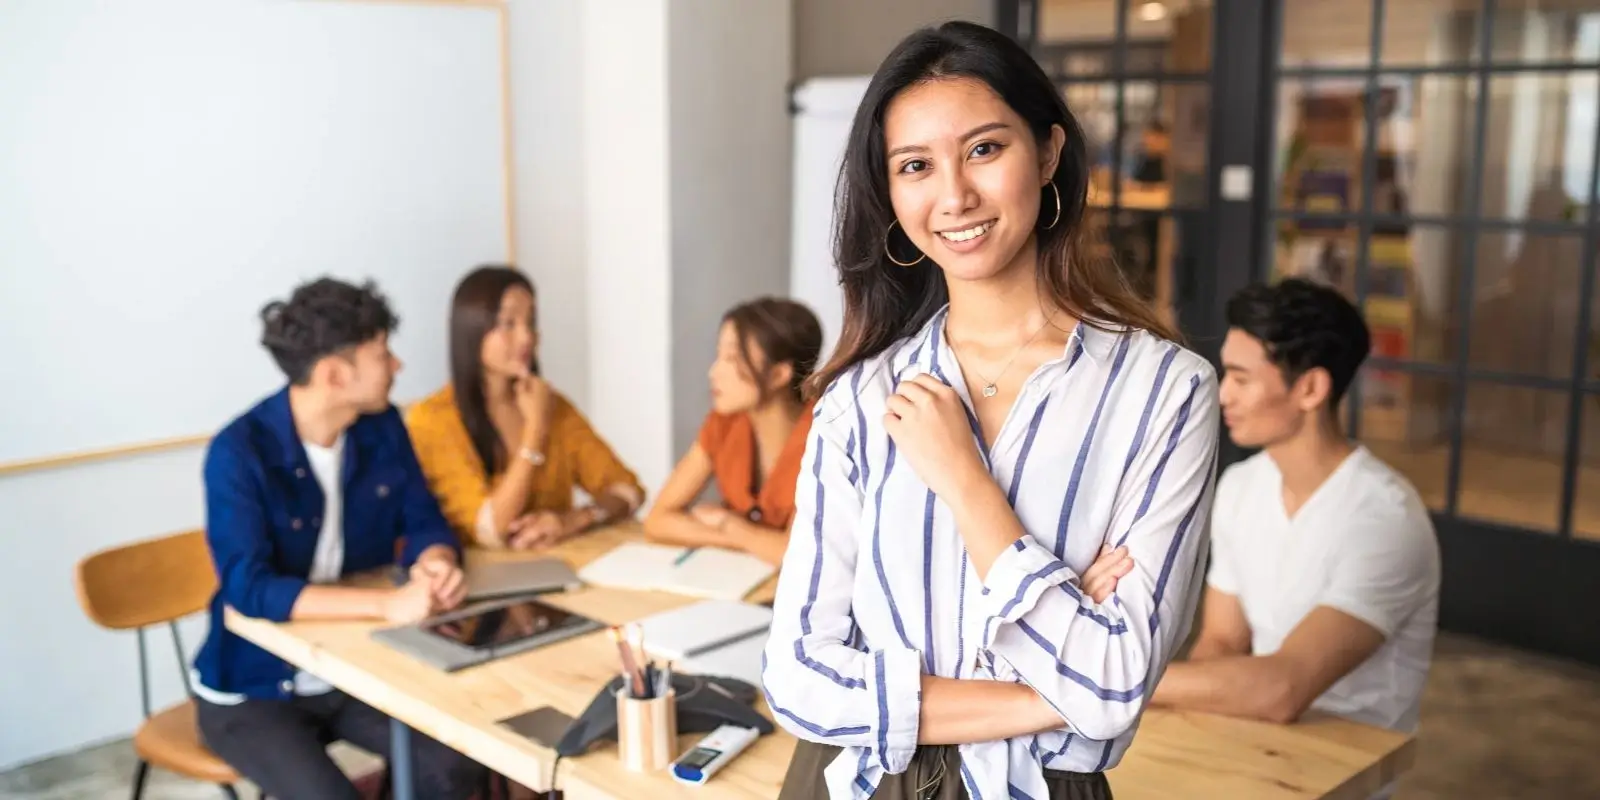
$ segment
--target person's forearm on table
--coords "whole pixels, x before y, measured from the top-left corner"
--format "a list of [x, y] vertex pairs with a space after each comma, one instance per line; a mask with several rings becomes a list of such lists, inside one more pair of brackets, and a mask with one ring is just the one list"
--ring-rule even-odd
[[294, 621], [317, 620], [374, 619], [386, 617], [390, 598], [396, 593], [392, 588], [370, 588], [327, 585], [308, 585], [301, 590], [295, 600], [290, 613], [290, 619]]
[[1186, 656], [1186, 661], [1191, 662], [1234, 656], [1250, 655], [1250, 648], [1248, 639], [1236, 643], [1228, 641], [1221, 636], [1212, 636], [1203, 631], [1197, 638], [1194, 645]]
[[1177, 662], [1168, 666], [1151, 699], [1152, 705], [1186, 709], [1281, 723], [1293, 722], [1305, 710], [1297, 698], [1291, 671], [1274, 656], [1218, 656], [1202, 661]]
[[750, 554], [770, 564], [781, 567], [788, 547], [788, 531], [749, 521], [739, 517], [732, 517], [727, 524], [726, 539], [730, 544], [724, 545]]
[[726, 546], [726, 537], [721, 531], [700, 521], [686, 511], [653, 508], [643, 525], [648, 539], [660, 543], [686, 547]]

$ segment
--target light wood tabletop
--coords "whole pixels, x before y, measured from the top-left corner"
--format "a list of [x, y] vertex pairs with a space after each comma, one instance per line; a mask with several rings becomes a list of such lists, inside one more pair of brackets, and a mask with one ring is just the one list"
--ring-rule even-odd
[[[586, 635], [452, 673], [443, 672], [392, 649], [369, 636], [380, 622], [303, 622], [276, 624], [243, 616], [229, 608], [225, 624], [236, 633], [374, 707], [517, 782], [537, 790], [547, 789], [554, 753], [497, 722], [546, 705], [576, 717], [617, 670], [615, 649], [604, 633]], [[1154, 708], [1145, 714], [1134, 744], [1109, 778], [1118, 799], [1231, 798], [1361, 800], [1411, 766], [1414, 742], [1408, 736], [1330, 717], [1283, 726]], [[584, 756], [561, 761], [557, 781], [569, 800], [692, 800], [770, 800], [777, 797], [796, 740], [781, 730], [762, 738], [703, 787], [679, 785], [664, 773], [636, 774], [621, 768], [614, 744], [601, 745]], [[607, 624], [620, 624], [694, 602], [694, 598], [659, 592], [588, 587], [544, 599]], [[566, 559], [575, 569], [624, 542], [641, 538], [637, 527], [628, 525], [596, 531], [545, 553]], [[530, 556], [525, 554], [469, 550], [467, 565]], [[771, 599], [775, 579], [751, 593], [752, 603]], [[680, 736], [680, 753], [704, 734]]]

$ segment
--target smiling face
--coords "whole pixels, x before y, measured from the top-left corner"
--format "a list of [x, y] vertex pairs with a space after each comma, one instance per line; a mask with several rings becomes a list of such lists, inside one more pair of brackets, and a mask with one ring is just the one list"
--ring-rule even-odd
[[1065, 133], [1055, 126], [1043, 152], [1024, 120], [986, 84], [971, 77], [928, 80], [908, 87], [889, 103], [883, 116], [889, 193], [895, 216], [906, 237], [954, 280], [985, 280], [1017, 268], [1032, 251], [1043, 188], [1055, 170]]

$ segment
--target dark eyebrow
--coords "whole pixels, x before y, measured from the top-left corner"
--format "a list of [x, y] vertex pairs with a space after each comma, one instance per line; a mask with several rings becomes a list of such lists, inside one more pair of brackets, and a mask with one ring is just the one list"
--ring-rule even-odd
[[[985, 133], [1010, 127], [1006, 122], [994, 121], [976, 127], [961, 136], [960, 141], [966, 141]], [[891, 159], [899, 155], [914, 152], [926, 151], [927, 147], [920, 145], [907, 145], [890, 150], [885, 156], [886, 160]]]

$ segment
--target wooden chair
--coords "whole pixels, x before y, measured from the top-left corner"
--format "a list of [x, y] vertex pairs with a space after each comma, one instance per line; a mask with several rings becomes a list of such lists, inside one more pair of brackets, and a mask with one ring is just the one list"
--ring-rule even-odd
[[[93, 554], [78, 563], [76, 571], [77, 596], [87, 616], [102, 627], [115, 630], [136, 629], [139, 653], [141, 700], [145, 720], [135, 732], [133, 743], [140, 760], [134, 777], [133, 798], [141, 798], [151, 765], [199, 781], [218, 784], [226, 796], [235, 800], [240, 797], [233, 786], [241, 777], [200, 742], [196, 710], [177, 619], [205, 610], [217, 584], [202, 530], [191, 531], [119, 547]], [[151, 705], [145, 628], [164, 623], [169, 627], [177, 663], [188, 697], [182, 703], [154, 712]]]

